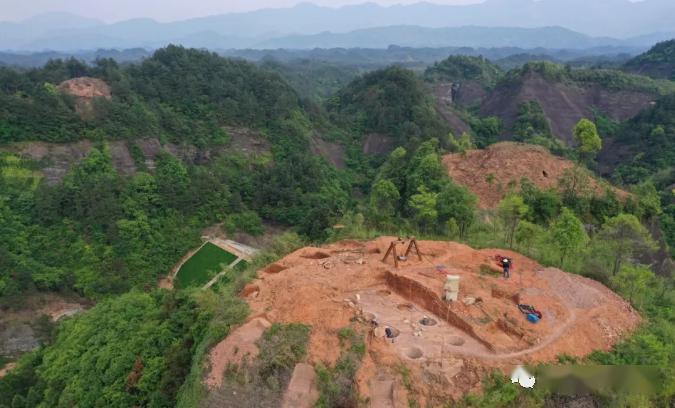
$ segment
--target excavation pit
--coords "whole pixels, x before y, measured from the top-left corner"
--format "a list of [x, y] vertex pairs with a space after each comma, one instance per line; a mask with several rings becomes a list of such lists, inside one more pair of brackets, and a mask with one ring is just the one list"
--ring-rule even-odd
[[448, 343], [453, 346], [460, 346], [464, 345], [465, 341], [464, 338], [457, 336], [453, 336], [448, 339]]
[[424, 326], [435, 326], [437, 323], [438, 322], [434, 319], [427, 317], [426, 317], [419, 320], [419, 323]]
[[277, 274], [287, 269], [287, 267], [278, 263], [273, 263], [264, 269], [264, 273], [265, 272], [269, 274]]
[[407, 358], [414, 360], [422, 358], [424, 355], [423, 351], [420, 348], [416, 347], [411, 347], [407, 349], [405, 353]]
[[260, 291], [260, 287], [258, 285], [254, 284], [247, 284], [244, 288], [241, 293], [241, 296], [246, 297], [253, 295], [254, 293], [258, 293]]
[[391, 291], [385, 289], [381, 289], [376, 292], [378, 296], [387, 296], [391, 295]]
[[315, 251], [317, 252], [306, 253], [300, 256], [303, 257], [301, 258], [319, 260], [329, 258], [331, 255], [325, 252], [319, 251]]
[[410, 312], [414, 310], [414, 306], [410, 303], [401, 303], [403, 304], [398, 304], [397, 307], [398, 310], [406, 312]]
[[390, 326], [386, 326], [385, 328], [385, 332], [386, 334], [386, 329], [389, 329], [390, 333], [390, 338], [394, 338], [398, 337], [401, 333], [400, 330]]

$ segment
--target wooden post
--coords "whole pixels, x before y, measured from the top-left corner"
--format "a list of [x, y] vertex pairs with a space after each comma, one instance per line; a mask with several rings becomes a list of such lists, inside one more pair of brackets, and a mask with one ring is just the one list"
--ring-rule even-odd
[[405, 255], [407, 258], [414, 245], [414, 247], [420, 261], [422, 261], [421, 253], [420, 252], [415, 237], [412, 237], [409, 245], [405, 253]]
[[386, 260], [390, 253], [392, 253], [393, 254], [394, 264], [397, 269], [398, 267], [398, 257], [396, 249], [396, 246], [398, 241], [394, 241], [393, 243], [392, 241], [385, 255], [382, 260], [382, 262], [386, 262]]

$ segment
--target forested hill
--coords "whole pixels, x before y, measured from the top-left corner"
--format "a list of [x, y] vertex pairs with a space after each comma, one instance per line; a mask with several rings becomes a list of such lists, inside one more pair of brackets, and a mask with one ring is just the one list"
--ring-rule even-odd
[[[616, 132], [615, 145], [611, 150], [603, 154], [603, 158], [610, 162], [623, 162], [618, 173], [614, 173], [614, 177], [618, 181], [629, 184], [637, 183], [646, 177], [654, 174], [663, 169], [672, 168], [675, 163], [675, 93], [657, 100], [654, 106], [642, 112], [621, 126]], [[675, 184], [675, 175], [671, 174], [667, 185]]]
[[628, 61], [624, 67], [627, 71], [635, 73], [647, 75], [656, 78], [675, 80], [675, 39], [663, 42], [657, 44], [648, 51]]
[[[660, 248], [664, 262], [653, 266], [656, 233], [675, 244], [675, 204], [671, 193], [675, 99], [669, 95], [675, 84], [616, 71], [576, 70], [553, 64], [531, 64], [502, 76], [485, 60], [457, 58], [438, 63], [427, 78], [397, 66], [372, 72], [339, 86], [356, 72], [326, 69], [322, 64], [306, 67], [259, 67], [206, 52], [170, 46], [141, 63], [123, 66], [105, 59], [89, 67], [75, 60], [53, 61], [41, 68], [23, 71], [0, 68], [0, 317], [40, 313], [27, 300], [43, 295], [76, 297], [96, 306], [78, 316], [64, 319], [52, 332], [46, 327], [45, 344], [15, 360], [17, 364], [0, 379], [0, 407], [209, 407], [205, 378], [208, 352], [250, 316], [242, 291], [261, 268], [306, 245], [392, 234], [461, 241], [479, 248], [511, 248], [543, 264], [597, 279], [631, 301], [644, 317], [644, 327], [609, 351], [595, 353], [577, 363], [653, 365], [666, 371], [663, 390], [675, 390], [672, 265], [665, 243]], [[485, 175], [481, 181], [500, 192], [500, 201], [487, 213], [477, 207], [477, 199], [444, 164], [449, 150], [460, 161], [511, 132], [526, 142], [550, 144], [556, 129], [553, 113], [573, 118], [575, 141], [559, 151], [577, 160], [574, 168], [543, 184], [519, 177], [506, 181], [502, 169]], [[259, 402], [271, 394], [282, 397], [296, 363], [301, 361], [310, 328], [293, 324], [288, 333], [280, 324], [266, 330], [253, 370], [229, 371], [224, 377], [238, 388], [221, 388], [218, 392], [250, 390], [254, 406], [278, 406]], [[211, 288], [175, 286], [171, 291], [158, 284], [212, 230], [219, 235], [249, 234], [269, 243], [245, 269], [232, 268]], [[317, 365], [317, 385], [325, 407], [358, 406], [357, 368], [364, 349], [354, 343], [335, 365]], [[496, 382], [484, 381], [486, 394], [448, 403], [481, 406], [538, 406], [559, 397], [519, 391], [509, 380]], [[620, 146], [615, 173], [633, 194], [617, 195], [613, 188], [598, 192], [583, 166], [595, 167], [594, 155], [611, 138]], [[452, 104], [440, 114], [434, 86], [469, 80], [482, 86], [475, 105]], [[625, 101], [642, 114], [617, 124], [591, 109], [608, 99], [622, 107]], [[45, 177], [45, 168], [54, 165], [53, 150], [77, 153], [55, 182]], [[450, 136], [447, 111], [466, 119], [467, 131]], [[526, 155], [510, 154], [496, 168], [532, 166]], [[318, 155], [322, 150], [344, 154], [344, 168], [333, 167]], [[660, 394], [640, 401], [645, 406], [666, 406], [673, 396]], [[118, 172], [115, 162], [124, 148], [134, 171]], [[356, 336], [332, 329], [325, 333], [337, 344]], [[183, 160], [179, 149], [189, 150], [204, 160]], [[283, 72], [301, 90], [302, 97], [274, 71]], [[531, 174], [548, 179], [547, 166], [537, 166]], [[0, 355], [0, 370], [9, 361]], [[609, 396], [608, 403], [624, 403]]]
[[395, 66], [381, 70], [373, 71], [353, 81], [327, 101], [327, 109], [332, 120], [336, 123], [358, 135], [379, 134], [389, 137], [393, 137], [398, 145], [414, 144], [432, 137], [447, 134], [448, 127], [434, 109], [433, 100], [426, 86], [412, 71]]
[[[242, 61], [222, 58], [213, 53], [173, 46], [155, 52], [153, 56], [139, 64], [121, 67], [112, 59], [98, 60], [94, 66], [88, 66], [76, 60], [54, 60], [41, 68], [22, 72], [0, 67], [0, 118], [0, 143], [23, 140], [37, 140], [61, 142], [90, 137], [108, 139], [150, 137], [158, 137], [181, 143], [208, 144], [222, 139], [221, 125], [242, 125], [256, 128], [269, 126], [289, 117], [292, 111], [299, 108], [297, 94], [279, 76]], [[111, 87], [112, 100], [99, 99], [95, 101], [93, 114], [88, 120], [76, 114], [73, 98], [58, 91], [56, 87], [64, 80], [84, 76], [100, 78]]]
[[[31, 291], [75, 291], [81, 295], [96, 299], [154, 283], [192, 247], [199, 242], [201, 228], [224, 222], [230, 230], [261, 234], [264, 221], [292, 228], [306, 236], [318, 239], [348, 203], [348, 186], [334, 168], [310, 152], [310, 135], [317, 131], [308, 114], [301, 107], [296, 92], [276, 74], [241, 61], [222, 58], [212, 53], [173, 46], [160, 50], [141, 64], [121, 67], [112, 60], [102, 60], [90, 67], [75, 60], [53, 61], [42, 68], [25, 71], [0, 69], [0, 219], [0, 266], [11, 273], [0, 275], [0, 305]], [[80, 153], [67, 144], [49, 145], [66, 152], [73, 150], [72, 166], [64, 166], [59, 183], [47, 183], [42, 170], [62, 158], [46, 156], [34, 161], [12, 149], [16, 141], [68, 142], [82, 139], [89, 147]], [[106, 83], [112, 96], [91, 99], [85, 115], [79, 100], [58, 86], [64, 79], [94, 77], [102, 95], [107, 95]], [[260, 150], [246, 154], [230, 147], [232, 140], [224, 125], [247, 128], [239, 142], [253, 146], [247, 136], [252, 133], [263, 139]], [[129, 175], [115, 171], [113, 151], [122, 144], [134, 169]], [[180, 160], [167, 143], [189, 150], [202, 149], [207, 160]], [[149, 137], [157, 144], [151, 167], [143, 150]], [[31, 143], [39, 151], [46, 144]], [[217, 146], [222, 154], [209, 154]]]
[[458, 81], [475, 81], [486, 87], [493, 87], [504, 74], [500, 68], [489, 60], [482, 57], [476, 57], [457, 55], [459, 56], [451, 56], [427, 68], [424, 74], [425, 78], [430, 81], [449, 81], [453, 82]]

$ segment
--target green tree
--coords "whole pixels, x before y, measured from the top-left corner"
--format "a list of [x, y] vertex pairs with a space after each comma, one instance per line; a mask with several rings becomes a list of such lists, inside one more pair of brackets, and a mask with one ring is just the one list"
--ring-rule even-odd
[[538, 102], [532, 100], [520, 104], [519, 108], [519, 112], [514, 125], [514, 136], [517, 141], [528, 142], [537, 138], [552, 138], [552, 134], [550, 126], [541, 106]]
[[647, 181], [636, 186], [633, 191], [637, 199], [637, 210], [635, 215], [645, 221], [649, 221], [658, 216], [662, 213], [661, 203], [661, 199], [657, 190], [653, 182]]
[[416, 194], [411, 196], [409, 202], [409, 206], [415, 219], [419, 226], [426, 230], [437, 222], [438, 216], [437, 206], [438, 194], [430, 191], [425, 187], [421, 186]]
[[392, 151], [386, 161], [380, 168], [376, 179], [386, 179], [393, 182], [399, 192], [401, 192], [405, 187], [405, 173], [403, 169], [407, 168], [407, 151], [402, 147], [398, 147]]
[[462, 154], [465, 154], [467, 151], [475, 148], [475, 145], [473, 143], [469, 134], [464, 131], [459, 138], [455, 138], [453, 134], [451, 133], [448, 134], [448, 143], [450, 147], [451, 151]]
[[498, 210], [498, 214], [505, 227], [505, 239], [511, 248], [513, 247], [513, 243], [515, 236], [515, 232], [520, 222], [527, 213], [529, 209], [520, 195], [514, 194], [513, 193], [508, 195], [499, 203]]
[[540, 190], [528, 179], [524, 177], [521, 181], [521, 194], [525, 202], [529, 208], [528, 219], [541, 225], [548, 225], [559, 213], [562, 206], [560, 195], [555, 189]]
[[379, 223], [385, 222], [391, 220], [395, 215], [399, 204], [400, 194], [394, 183], [387, 179], [381, 179], [376, 181], [372, 188], [370, 198], [370, 210], [375, 220]]
[[473, 118], [470, 122], [471, 129], [475, 136], [474, 141], [479, 148], [483, 148], [491, 144], [496, 143], [501, 133], [502, 123], [499, 118], [493, 116], [485, 118]]
[[574, 139], [577, 144], [577, 152], [584, 158], [588, 160], [592, 160], [602, 148], [602, 141], [595, 124], [590, 120], [583, 118], [576, 125], [573, 130]]
[[560, 267], [563, 267], [566, 256], [571, 253], [579, 250], [588, 243], [589, 239], [582, 223], [574, 214], [571, 210], [564, 208], [556, 221], [551, 225], [549, 239], [560, 254]]
[[531, 249], [539, 239], [542, 235], [544, 231], [543, 228], [536, 224], [529, 222], [523, 219], [519, 224], [516, 230], [515, 235], [515, 239], [516, 243], [524, 249], [526, 253], [529, 253]]
[[630, 266], [626, 265], [621, 267], [620, 272], [611, 278], [611, 282], [616, 289], [623, 295], [628, 297], [629, 301], [632, 303], [636, 297], [643, 297], [648, 291], [649, 285], [655, 278], [655, 274], [648, 267], [639, 265], [635, 266]]
[[477, 201], [477, 197], [471, 193], [464, 187], [449, 181], [442, 189], [438, 196], [437, 202], [438, 216], [440, 223], [454, 219], [457, 226], [460, 238], [464, 238], [469, 228], [474, 221]]
[[179, 159], [168, 153], [163, 153], [158, 159], [155, 175], [159, 194], [162, 196], [166, 203], [173, 207], [180, 208], [183, 204], [183, 200], [189, 183], [189, 179], [187, 169]]
[[587, 170], [580, 167], [575, 166], [564, 171], [562, 176], [558, 182], [563, 205], [574, 210], [579, 215], [587, 214], [590, 210], [590, 201], [593, 195], [593, 190], [592, 179]]
[[112, 165], [111, 157], [107, 148], [101, 149], [93, 148], [84, 160], [75, 167], [66, 177], [61, 188], [61, 200], [60, 204], [62, 213], [75, 218], [91, 226], [108, 226], [120, 209], [116, 197], [118, 193], [117, 184], [117, 174]]
[[651, 237], [649, 232], [634, 215], [628, 214], [619, 214], [618, 216], [611, 218], [605, 223], [600, 231], [594, 239], [602, 245], [607, 247], [612, 259], [612, 266], [611, 268], [613, 276], [617, 274], [625, 262], [632, 261], [635, 255], [656, 250], [657, 245]]

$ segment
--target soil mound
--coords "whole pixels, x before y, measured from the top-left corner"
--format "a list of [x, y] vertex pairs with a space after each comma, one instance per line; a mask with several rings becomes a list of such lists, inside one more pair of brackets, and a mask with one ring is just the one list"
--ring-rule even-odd
[[76, 99], [76, 111], [84, 118], [93, 116], [93, 100], [96, 98], [111, 99], [112, 95], [110, 88], [105, 82], [97, 78], [85, 77], [80, 77], [64, 81], [58, 87], [61, 92], [74, 96]]
[[[510, 184], [519, 189], [521, 180], [524, 176], [541, 189], [557, 188], [565, 171], [576, 167], [573, 162], [553, 155], [544, 148], [539, 146], [508, 142], [502, 142], [490, 146], [485, 149], [468, 151], [465, 155], [459, 154], [451, 154], [443, 157], [444, 164], [448, 170], [450, 177], [456, 182], [465, 186], [473, 193], [478, 196], [480, 208], [495, 208], [501, 199], [508, 193]], [[592, 185], [597, 194], [604, 194], [604, 188], [599, 180], [591, 179]], [[613, 189], [619, 197], [625, 197], [627, 193], [617, 189]]]
[[[395, 237], [384, 237], [368, 242], [344, 241], [318, 248], [303, 248], [276, 262], [277, 266], [260, 269], [253, 296], [250, 289], [242, 293], [252, 310], [252, 316], [263, 316], [272, 323], [302, 323], [312, 326], [306, 363], [333, 365], [340, 355], [340, 330], [349, 326], [367, 335], [366, 352], [356, 379], [361, 397], [381, 401], [385, 406], [406, 401], [405, 396], [395, 391], [402, 380], [397, 375], [384, 379], [377, 376], [382, 373], [399, 373], [402, 364], [410, 371], [413, 388], [420, 391], [418, 400], [423, 406], [434, 398], [455, 398], [479, 388], [482, 375], [495, 368], [508, 372], [516, 364], [556, 361], [559, 354], [582, 357], [596, 350], [606, 350], [639, 325], [640, 317], [629, 304], [600, 283], [550, 268], [546, 269], [522, 255], [503, 249], [475, 250], [465, 245], [449, 242], [419, 241], [422, 260], [414, 255], [395, 268], [391, 259], [383, 262], [383, 255]], [[211, 352], [210, 359], [212, 369], [206, 383], [212, 386], [219, 383], [222, 369], [235, 358], [228, 350], [246, 348], [263, 330], [254, 320], [236, 330]], [[496, 253], [514, 258], [513, 279], [505, 280], [498, 274], [485, 273], [484, 264], [493, 264]], [[460, 277], [458, 301], [449, 303], [443, 299], [447, 274]], [[543, 319], [534, 325], [518, 309], [518, 302], [532, 305], [543, 313]], [[256, 335], [244, 336], [239, 333], [251, 331], [252, 324]], [[436, 324], [430, 325], [420, 323], [433, 320]]]

